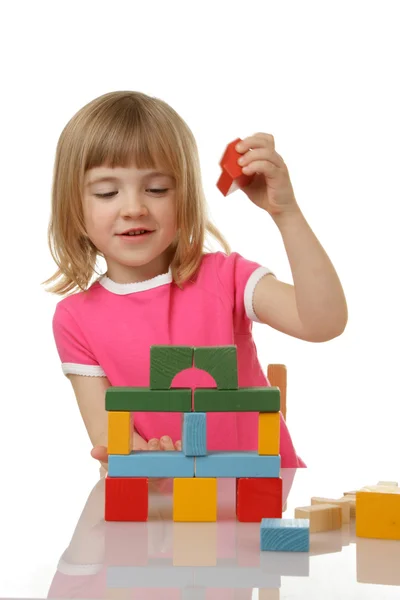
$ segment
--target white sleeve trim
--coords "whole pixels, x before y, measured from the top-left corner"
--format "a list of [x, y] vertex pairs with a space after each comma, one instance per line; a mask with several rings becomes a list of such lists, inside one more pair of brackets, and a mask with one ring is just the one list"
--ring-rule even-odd
[[71, 564], [67, 563], [62, 557], [59, 561], [57, 568], [58, 571], [66, 575], [78, 576], [81, 575], [94, 575], [100, 572], [103, 567], [103, 564], [86, 564], [88, 565]]
[[65, 375], [70, 374], [74, 374], [88, 376], [107, 376], [101, 366], [97, 365], [89, 365], [70, 363], [62, 363], [62, 370]]
[[264, 275], [269, 274], [275, 275], [271, 270], [265, 267], [260, 266], [251, 274], [249, 278], [245, 287], [244, 296], [244, 304], [247, 317], [252, 321], [260, 323], [262, 322], [257, 316], [254, 311], [253, 303], [253, 299], [254, 291], [256, 286], [259, 281]]

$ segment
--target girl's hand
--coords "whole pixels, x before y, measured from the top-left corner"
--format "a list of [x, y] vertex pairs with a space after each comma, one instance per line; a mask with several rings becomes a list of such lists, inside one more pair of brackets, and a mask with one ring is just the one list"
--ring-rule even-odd
[[171, 451], [175, 450], [180, 451], [182, 450], [181, 440], [178, 441], [174, 444], [169, 436], [164, 436], [159, 439], [154, 438], [149, 440], [148, 445], [148, 450], [153, 451]]
[[[169, 436], [163, 436], [160, 440], [153, 438], [148, 443], [134, 430], [133, 437], [133, 450], [158, 450], [171, 451], [175, 450], [180, 451], [182, 450], [181, 441], [178, 441], [174, 444]], [[91, 456], [103, 463], [108, 463], [107, 446], [96, 445], [91, 452]]]
[[238, 161], [245, 175], [255, 175], [251, 183], [241, 189], [253, 203], [267, 211], [273, 217], [286, 212], [292, 212], [300, 209], [295, 198], [287, 167], [283, 159], [275, 150], [275, 141], [272, 135], [264, 133], [258, 133], [244, 139], [236, 145], [236, 150], [243, 155]]

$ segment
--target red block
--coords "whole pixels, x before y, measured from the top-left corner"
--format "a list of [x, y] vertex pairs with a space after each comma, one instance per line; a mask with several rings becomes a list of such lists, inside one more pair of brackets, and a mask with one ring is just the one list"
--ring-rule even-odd
[[105, 521], [147, 521], [148, 515], [148, 478], [114, 477], [107, 476], [105, 480]]
[[218, 188], [224, 196], [228, 195], [237, 189], [248, 185], [254, 179], [254, 174], [250, 175], [245, 175], [242, 171], [242, 167], [237, 162], [238, 158], [243, 155], [235, 149], [236, 144], [241, 140], [241, 138], [237, 138], [228, 145], [220, 162], [222, 172], [217, 183]]
[[236, 515], [238, 520], [242, 522], [261, 522], [262, 518], [282, 518], [282, 478], [238, 478], [236, 484]]

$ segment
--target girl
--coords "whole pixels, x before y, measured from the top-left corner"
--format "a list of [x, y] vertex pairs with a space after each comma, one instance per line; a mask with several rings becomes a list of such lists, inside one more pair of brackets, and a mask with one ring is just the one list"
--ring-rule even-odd
[[[270, 386], [258, 360], [252, 333], [252, 321], [262, 322], [286, 334], [311, 342], [324, 342], [342, 334], [347, 322], [347, 304], [335, 269], [304, 218], [295, 198], [286, 164], [275, 149], [273, 136], [261, 132], [245, 139], [237, 147], [243, 172], [255, 177], [243, 190], [252, 202], [271, 216], [281, 233], [292, 271], [294, 286], [278, 280], [270, 270], [231, 251], [224, 238], [208, 218], [200, 171], [197, 147], [192, 132], [178, 114], [164, 101], [136, 91], [110, 92], [86, 104], [66, 125], [57, 144], [48, 237], [50, 251], [59, 269], [46, 282], [49, 291], [66, 297], [58, 302], [53, 319], [53, 331], [64, 374], [70, 379], [93, 448], [92, 455], [106, 467], [107, 421], [105, 390], [111, 386], [149, 386], [150, 346], [163, 344], [201, 346], [237, 345], [239, 387]], [[207, 418], [207, 441], [209, 450], [257, 450], [258, 417], [256, 413], [208, 413]], [[133, 449], [180, 450], [181, 417], [175, 413], [134, 413]], [[215, 382], [206, 372], [190, 369], [175, 376], [173, 387], [215, 387]], [[281, 467], [306, 466], [295, 452], [285, 421], [281, 415]], [[205, 234], [215, 237], [225, 252], [205, 252]], [[98, 256], [105, 258], [107, 272], [100, 275], [96, 269]], [[100, 277], [91, 282], [95, 272]]]

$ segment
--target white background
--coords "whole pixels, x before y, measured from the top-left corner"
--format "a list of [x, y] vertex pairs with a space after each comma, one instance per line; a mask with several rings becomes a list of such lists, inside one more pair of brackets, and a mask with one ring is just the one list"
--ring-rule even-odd
[[[264, 325], [254, 324], [254, 335], [263, 367], [272, 362], [285, 363], [288, 369], [288, 425], [299, 454], [314, 471], [320, 471], [321, 488], [315, 493], [339, 495], [346, 489], [399, 477], [399, 399], [398, 382], [399, 299], [398, 270], [399, 244], [399, 23], [397, 2], [240, 1], [218, 2], [111, 2], [20, 2], [3, 9], [1, 123], [2, 180], [1, 192], [2, 378], [0, 437], [2, 464], [0, 511], [4, 526], [29, 510], [46, 518], [48, 551], [63, 549], [50, 546], [51, 524], [58, 523], [60, 503], [68, 498], [70, 509], [65, 526], [69, 532], [81, 511], [91, 483], [98, 477], [98, 466], [90, 456], [90, 444], [68, 380], [63, 376], [50, 325], [58, 297], [45, 292], [40, 284], [56, 270], [47, 246], [52, 171], [57, 139], [68, 120], [87, 102], [109, 91], [133, 89], [162, 98], [173, 106], [188, 123], [198, 142], [205, 191], [213, 219], [237, 253], [271, 268], [280, 280], [293, 283], [280, 232], [268, 214], [255, 207], [240, 190], [224, 199], [215, 185], [220, 173], [219, 160], [228, 142], [261, 131], [274, 135], [277, 150], [287, 163], [298, 203], [337, 270], [348, 300], [349, 320], [345, 334], [332, 341], [318, 345], [291, 338]], [[43, 488], [54, 494], [44, 509]]]

